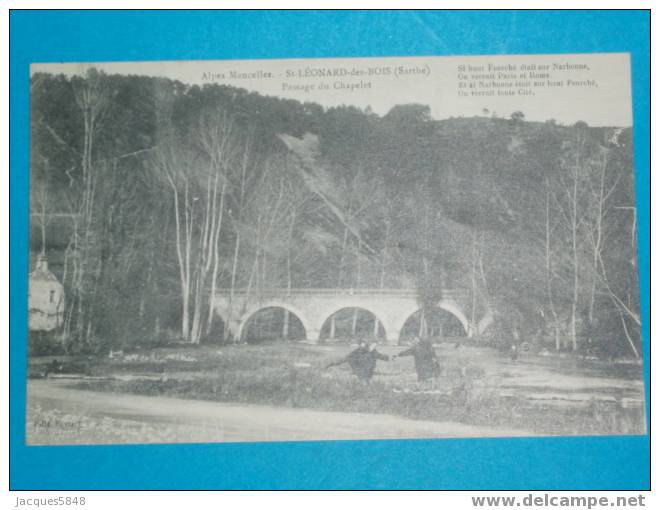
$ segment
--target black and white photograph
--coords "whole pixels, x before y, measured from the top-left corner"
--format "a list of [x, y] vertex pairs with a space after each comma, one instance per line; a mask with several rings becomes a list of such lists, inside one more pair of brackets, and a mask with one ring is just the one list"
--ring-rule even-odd
[[251, 442], [378, 439], [641, 435], [646, 433], [635, 192], [630, 61], [627, 53], [592, 54], [191, 61], [34, 63], [31, 67], [30, 224], [29, 330], [26, 437], [29, 445]]

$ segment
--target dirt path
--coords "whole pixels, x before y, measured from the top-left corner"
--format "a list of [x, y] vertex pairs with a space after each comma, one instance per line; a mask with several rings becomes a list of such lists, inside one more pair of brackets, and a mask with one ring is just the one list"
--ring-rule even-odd
[[493, 437], [530, 435], [524, 431], [479, 427], [450, 422], [417, 421], [388, 415], [332, 412], [253, 405], [244, 405], [155, 397], [85, 391], [66, 388], [64, 381], [31, 380], [28, 387], [30, 410], [28, 418], [28, 444], [65, 444], [183, 442], [238, 442], [316, 440], [473, 437]]

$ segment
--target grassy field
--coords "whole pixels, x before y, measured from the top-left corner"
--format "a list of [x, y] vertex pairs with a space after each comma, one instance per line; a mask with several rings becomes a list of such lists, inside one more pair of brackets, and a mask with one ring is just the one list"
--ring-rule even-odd
[[[345, 345], [310, 345], [302, 343], [273, 343], [265, 345], [241, 345], [153, 350], [113, 358], [56, 358], [33, 358], [30, 363], [31, 376], [38, 377], [50, 366], [56, 371], [50, 377], [64, 377], [66, 372], [87, 373], [85, 378], [71, 380], [71, 386], [79, 389], [226, 402], [350, 412], [386, 414], [420, 420], [449, 421], [474, 425], [520, 429], [543, 435], [641, 434], [645, 432], [641, 367], [635, 364], [615, 364], [569, 357], [525, 355], [515, 363], [492, 349], [444, 344], [436, 347], [443, 367], [442, 375], [433, 383], [417, 383], [411, 357], [380, 363], [371, 384], [360, 383], [345, 366], [324, 369], [327, 364], [347, 353], [352, 347]], [[43, 410], [31, 409], [28, 428], [49, 419]], [[379, 350], [387, 355], [399, 352], [400, 347], [379, 346]], [[69, 416], [73, 428], [81, 420]]]

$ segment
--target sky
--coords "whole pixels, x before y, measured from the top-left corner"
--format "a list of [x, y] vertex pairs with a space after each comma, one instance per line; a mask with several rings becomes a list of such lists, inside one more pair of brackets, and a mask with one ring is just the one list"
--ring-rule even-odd
[[31, 64], [31, 72], [62, 73], [68, 75], [83, 74], [90, 66], [111, 73], [167, 77], [188, 84], [226, 84], [267, 95], [318, 103], [326, 107], [349, 105], [371, 109], [381, 116], [396, 104], [419, 103], [430, 105], [432, 117], [438, 120], [453, 117], [491, 116], [508, 117], [514, 112], [521, 111], [529, 121], [554, 120], [561, 124], [571, 124], [582, 120], [593, 126], [632, 126], [631, 84], [629, 55], [625, 53], [600, 54], [550, 55], [361, 58], [218, 61], [182, 61]]

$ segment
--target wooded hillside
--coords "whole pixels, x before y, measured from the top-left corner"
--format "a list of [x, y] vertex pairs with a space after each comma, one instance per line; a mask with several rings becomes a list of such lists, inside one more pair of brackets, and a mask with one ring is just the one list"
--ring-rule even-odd
[[91, 70], [84, 78], [37, 74], [32, 77], [32, 134], [31, 173], [32, 251], [46, 250], [55, 273], [65, 286], [68, 303], [62, 335], [69, 350], [96, 350], [159, 338], [167, 331], [190, 343], [223, 338], [223, 330], [210, 312], [210, 300], [218, 288], [247, 288], [255, 292], [274, 287], [417, 288], [422, 307], [431, 307], [446, 287], [470, 290], [474, 317], [489, 308], [496, 318], [480, 342], [508, 342], [515, 338], [558, 349], [590, 349], [606, 355], [638, 356], [641, 350], [632, 136], [630, 128], [592, 128], [582, 122], [572, 126], [524, 121], [524, 111], [502, 119], [488, 114], [473, 118], [432, 119], [428, 106], [419, 103], [394, 106], [384, 117], [350, 106], [326, 109], [319, 105], [275, 98], [221, 85], [190, 86], [164, 79], [104, 74]]

